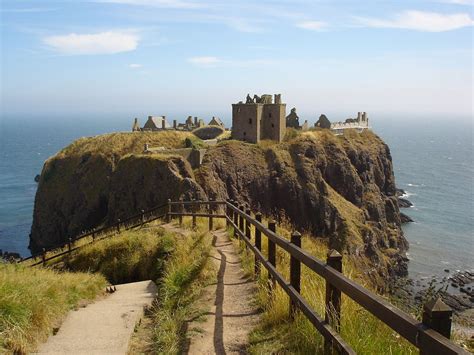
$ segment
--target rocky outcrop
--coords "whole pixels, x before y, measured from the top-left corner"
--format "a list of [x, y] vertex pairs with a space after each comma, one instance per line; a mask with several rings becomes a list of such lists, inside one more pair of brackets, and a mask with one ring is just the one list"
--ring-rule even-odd
[[211, 149], [205, 157], [197, 178], [208, 196], [219, 199], [232, 198], [249, 204], [253, 209], [291, 222], [297, 229], [309, 231], [314, 235], [329, 238], [329, 246], [344, 252], [363, 255], [371, 260], [379, 276], [387, 276], [391, 274], [406, 274], [406, 260], [404, 253], [408, 246], [400, 228], [401, 222], [389, 148], [371, 132], [352, 136], [336, 137], [329, 133], [315, 133], [309, 132], [289, 142], [270, 146], [264, 150], [259, 146], [237, 142], [228, 142]]
[[[408, 245], [403, 235], [389, 148], [375, 135], [368, 131], [361, 134], [347, 131], [343, 136], [335, 136], [327, 131], [304, 132], [284, 143], [265, 142], [256, 145], [235, 141], [225, 141], [208, 149], [200, 168], [193, 171], [187, 162], [180, 157], [142, 154], [143, 132], [123, 134], [130, 142], [118, 151], [103, 141], [93, 151], [97, 138], [77, 142], [46, 162], [40, 180], [36, 198], [30, 246], [33, 251], [59, 243], [83, 230], [110, 223], [163, 203], [169, 198], [232, 198], [248, 204], [255, 210], [283, 221], [289, 221], [297, 230], [310, 232], [315, 236], [327, 238], [330, 247], [358, 257], [367, 274], [376, 279], [406, 273], [406, 259], [404, 255]], [[166, 133], [155, 132], [148, 139], [157, 139], [154, 145], [167, 146], [157, 138]], [[180, 145], [175, 141], [167, 140], [168, 146], [175, 148]]]

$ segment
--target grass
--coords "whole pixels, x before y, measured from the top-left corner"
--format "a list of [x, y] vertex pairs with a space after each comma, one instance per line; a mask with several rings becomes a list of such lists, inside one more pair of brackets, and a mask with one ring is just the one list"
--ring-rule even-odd
[[126, 154], [135, 154], [142, 153], [144, 149], [144, 144], [148, 143], [150, 147], [157, 147], [162, 146], [166, 148], [185, 148], [184, 142], [186, 138], [195, 137], [191, 132], [168, 130], [170, 131], [144, 132], [125, 132], [105, 134], [92, 137], [87, 137], [81, 138], [75, 141], [67, 147], [63, 149], [56, 155], [57, 157], [74, 156], [80, 156], [91, 153], [98, 154], [102, 154], [108, 156], [122, 156]]
[[107, 283], [103, 276], [84, 273], [57, 272], [53, 270], [40, 268], [29, 268], [21, 265], [0, 263], [0, 353], [26, 353], [32, 351], [38, 343], [45, 340], [55, 326], [59, 323], [69, 310], [77, 306], [80, 301], [92, 300], [103, 291]]
[[[177, 354], [183, 352], [186, 334], [190, 331], [185, 327], [190, 318], [198, 319], [204, 310], [197, 308], [195, 302], [206, 285], [215, 280], [215, 271], [212, 265], [208, 261], [208, 257], [211, 246], [211, 236], [207, 231], [208, 224], [207, 219], [197, 218], [197, 226], [193, 230], [191, 218], [184, 218], [183, 227], [188, 230], [188, 235], [175, 235], [177, 241], [170, 257], [164, 265], [164, 274], [160, 280], [157, 301], [146, 324], [148, 331], [139, 330], [142, 334], [141, 346], [133, 348], [131, 352], [147, 353], [151, 352], [163, 354]], [[223, 224], [216, 221], [215, 225], [218, 229]]]
[[175, 237], [170, 233], [159, 227], [153, 227], [144, 229], [124, 231], [116, 236], [91, 244], [80, 249], [65, 263], [69, 270], [101, 273], [110, 283], [115, 284], [140, 281], [149, 279], [157, 281], [162, 274], [165, 260], [168, 255], [172, 252], [175, 245]]
[[[271, 295], [268, 288], [268, 277], [265, 270], [257, 280], [259, 287], [255, 298], [258, 305], [263, 311], [258, 326], [251, 332], [249, 352], [253, 354], [272, 353], [318, 354], [323, 352], [323, 338], [306, 318], [299, 312], [293, 321], [289, 316], [289, 297], [278, 285]], [[386, 353], [391, 354], [407, 354], [418, 353], [417, 349], [386, 325], [343, 294], [342, 301], [342, 307], [341, 334], [344, 340], [351, 345], [357, 353], [370, 354]], [[325, 281], [302, 264], [301, 291], [303, 296], [320, 316], [324, 319], [325, 303]], [[302, 238], [302, 248], [321, 260], [325, 260], [328, 248], [323, 241], [304, 234]], [[355, 261], [345, 256], [343, 264], [344, 274], [365, 287], [370, 287], [359, 273]], [[289, 281], [289, 255], [277, 247], [277, 269]], [[252, 253], [245, 250], [242, 243], [234, 242], [240, 249], [244, 268], [248, 274], [252, 274], [254, 266], [254, 257]], [[289, 240], [291, 227], [278, 225], [278, 233]], [[267, 243], [265, 237], [262, 243], [264, 255], [267, 255]]]

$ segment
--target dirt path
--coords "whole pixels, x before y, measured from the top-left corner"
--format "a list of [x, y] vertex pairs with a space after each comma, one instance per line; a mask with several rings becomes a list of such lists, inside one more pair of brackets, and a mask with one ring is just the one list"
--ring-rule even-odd
[[209, 311], [204, 313], [204, 319], [191, 320], [188, 324], [187, 343], [186, 354], [239, 354], [246, 353], [246, 347], [248, 343], [248, 335], [258, 320], [259, 314], [253, 300], [256, 289], [255, 283], [247, 277], [242, 269], [239, 256], [225, 231], [221, 230], [213, 232], [213, 247], [211, 256], [218, 269], [217, 282], [205, 288], [202, 298], [198, 302], [198, 307]]
[[76, 311], [71, 311], [61, 326], [58, 333], [49, 337], [46, 343], [42, 345], [36, 353], [41, 354], [126, 354], [130, 338], [137, 322], [143, 314], [144, 307], [151, 304], [156, 295], [156, 286], [151, 280], [126, 284], [117, 285], [114, 293], [98, 301]]

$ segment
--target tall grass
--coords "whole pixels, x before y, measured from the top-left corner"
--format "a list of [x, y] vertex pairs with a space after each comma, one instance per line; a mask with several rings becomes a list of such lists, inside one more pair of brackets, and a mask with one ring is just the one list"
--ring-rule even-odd
[[208, 262], [208, 258], [212, 240], [211, 234], [207, 230], [207, 219], [201, 218], [197, 220], [196, 228], [192, 228], [191, 218], [184, 218], [183, 228], [189, 230], [184, 234], [174, 233], [175, 243], [172, 253], [164, 265], [164, 272], [162, 277], [159, 281], [157, 301], [151, 312], [147, 324], [148, 330], [141, 335], [141, 341], [134, 342], [142, 345], [133, 348], [131, 352], [149, 353], [153, 352], [165, 354], [177, 354], [182, 352], [185, 347], [185, 339], [187, 332], [187, 322], [193, 318], [199, 318], [203, 310], [198, 308], [194, 302], [199, 296], [206, 285], [215, 280], [215, 271], [212, 264]]
[[77, 273], [59, 272], [48, 269], [38, 268], [30, 268], [20, 265], [0, 263], [0, 353], [25, 353], [33, 350], [38, 343], [46, 339], [53, 327], [59, 323], [69, 310], [73, 308], [82, 300], [93, 300], [105, 287], [107, 282], [103, 276], [84, 273]]
[[[249, 352], [255, 354], [274, 353], [318, 354], [323, 352], [324, 341], [322, 337], [308, 320], [299, 311], [294, 319], [289, 318], [289, 297], [279, 286], [270, 294], [268, 286], [268, 275], [265, 270], [257, 281], [259, 286], [256, 297], [256, 301], [263, 312], [258, 325], [251, 333]], [[342, 301], [341, 336], [357, 353], [370, 354], [407, 354], [418, 353], [417, 349], [386, 325], [343, 294]], [[315, 311], [323, 318], [325, 309], [325, 280], [303, 265], [301, 272], [301, 293]], [[321, 260], [325, 260], [328, 249], [325, 243], [308, 235], [302, 235], [302, 248]], [[354, 262], [348, 257], [343, 262], [343, 271], [345, 275], [366, 287], [370, 287], [358, 272]], [[277, 247], [277, 270], [289, 281], [289, 254]], [[247, 251], [241, 242], [234, 241], [240, 250], [244, 267], [247, 273], [252, 274], [254, 266], [254, 258], [253, 253]], [[288, 239], [290, 235], [289, 229], [279, 227], [279, 234]], [[262, 237], [263, 254], [267, 255], [267, 238]]]
[[115, 284], [140, 281], [149, 279], [157, 281], [163, 271], [163, 266], [167, 255], [171, 253], [175, 244], [174, 236], [170, 233], [159, 227], [149, 227], [145, 229], [124, 231], [115, 236], [83, 247], [73, 254], [69, 259], [65, 261], [66, 267], [70, 270], [79, 271], [98, 272], [105, 276], [110, 283]]
[[208, 262], [208, 257], [211, 244], [211, 236], [206, 232], [197, 232], [183, 240], [179, 244], [172, 258], [165, 267], [165, 274], [159, 289], [159, 304], [154, 313], [154, 327], [153, 331], [154, 349], [157, 353], [170, 354], [179, 354], [183, 349], [187, 331], [186, 326], [188, 321], [192, 318], [199, 317], [202, 310], [195, 308], [194, 303], [201, 291], [213, 278], [212, 266]]

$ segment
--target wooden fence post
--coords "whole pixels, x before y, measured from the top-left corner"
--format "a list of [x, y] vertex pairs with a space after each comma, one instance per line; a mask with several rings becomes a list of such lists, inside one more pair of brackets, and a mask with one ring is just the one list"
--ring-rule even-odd
[[[251, 225], [250, 221], [246, 220], [245, 221], [245, 235], [248, 241], [250, 242], [251, 240]], [[251, 216], [251, 212], [250, 208], [247, 208], [245, 212], [246, 212], [247, 215]], [[248, 249], [248, 246], [246, 242], [245, 244], [245, 248]]]
[[209, 203], [208, 207], [209, 213], [211, 216], [209, 218], [209, 231], [212, 231], [213, 229], [213, 218], [212, 216], [213, 212], [213, 208], [212, 199], [209, 199]]
[[72, 245], [72, 240], [70, 237], [68, 240], [68, 253], [71, 253]]
[[142, 208], [141, 213], [141, 214], [142, 224], [146, 223], [145, 222], [145, 212]]
[[46, 250], [44, 247], [42, 250], [42, 263], [44, 267], [46, 263]]
[[117, 232], [120, 233], [120, 224], [121, 220], [119, 219], [117, 219]]
[[181, 198], [179, 199], [180, 203], [179, 207], [179, 211], [181, 214], [179, 216], [179, 226], [181, 227], [183, 223], [183, 218], [182, 213], [184, 213], [184, 209], [183, 198]]
[[422, 320], [423, 324], [436, 331], [445, 337], [450, 339], [451, 334], [452, 316], [453, 312], [451, 308], [443, 302], [441, 298], [439, 297], [433, 299], [426, 303], [423, 307], [423, 311]]
[[[239, 214], [239, 230], [243, 232], [244, 232], [244, 220], [243, 216]], [[243, 203], [242, 205], [239, 206], [240, 211], [244, 212], [245, 211], [245, 207]]]
[[230, 221], [233, 220], [233, 211], [229, 205], [233, 204], [233, 200], [232, 199], [228, 199], [227, 201], [226, 208], [226, 225], [228, 229], [231, 225]]
[[171, 207], [172, 209], [171, 203], [171, 199], [168, 199], [167, 201], [167, 205], [166, 222], [169, 223], [170, 223], [171, 219], [171, 215], [170, 214], [172, 210]]
[[[235, 210], [233, 215], [234, 217], [234, 221], [233, 221], [235, 226], [234, 231], [234, 237], [238, 237], [238, 235], [236, 231], [238, 229], [238, 225], [239, 217], [238, 212], [235, 212]], [[238, 204], [237, 201], [234, 201], [234, 207], [238, 208]]]
[[195, 212], [196, 213], [194, 206], [195, 208], [195, 199], [192, 199], [193, 204], [191, 205], [192, 217], [192, 228], [195, 229], [196, 229], [197, 225], [196, 218]]
[[[262, 250], [261, 245], [261, 232], [256, 226], [255, 229], [255, 245], [257, 249], [257, 250], [261, 251]], [[261, 266], [259, 260], [257, 256], [255, 256], [254, 267], [255, 267], [254, 272], [256, 277], [259, 278], [260, 276], [260, 268]], [[258, 211], [255, 216], [256, 221], [261, 223], [262, 221], [262, 214]]]
[[[301, 276], [301, 265], [299, 260], [292, 255], [290, 255], [290, 284], [299, 294], [301, 290], [300, 284]], [[291, 243], [296, 246], [301, 248], [301, 234], [296, 231], [291, 235]], [[289, 311], [290, 317], [293, 318], [296, 312], [297, 308], [296, 304], [290, 298]]]
[[[273, 265], [276, 269], [276, 244], [268, 237], [267, 236], [268, 242], [268, 259], [269, 263]], [[272, 232], [276, 233], [276, 224], [275, 220], [270, 220], [268, 223], [268, 227]], [[276, 284], [276, 280], [271, 277], [270, 272], [268, 275], [270, 282], [270, 293], [275, 288]]]
[[[330, 324], [335, 331], [340, 332], [341, 303], [341, 291], [334, 287], [330, 282], [326, 280], [325, 321]], [[342, 273], [342, 255], [335, 250], [330, 250], [327, 255], [327, 265], [338, 271]], [[325, 339], [324, 344], [326, 354], [329, 354], [334, 347], [330, 340]]]

